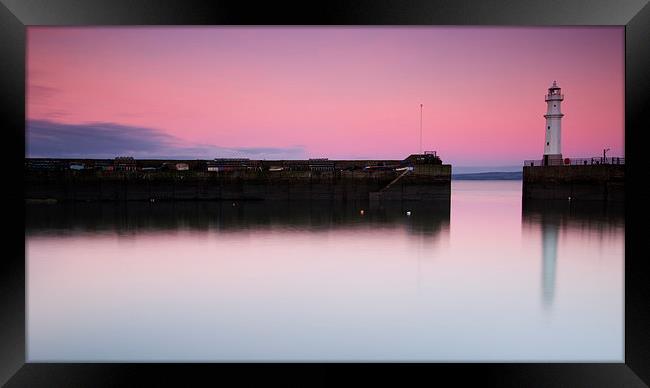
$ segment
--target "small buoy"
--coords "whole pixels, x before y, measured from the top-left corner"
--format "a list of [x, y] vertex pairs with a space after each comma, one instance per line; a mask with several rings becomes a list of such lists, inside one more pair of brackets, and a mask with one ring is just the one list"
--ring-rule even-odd
[[570, 202], [572, 198], [571, 197], [570, 195], [568, 198], [568, 199]]
[[237, 205], [233, 202], [232, 205], [233, 207]]
[[364, 209], [360, 210], [360, 215], [364, 215], [364, 210], [362, 210]]
[[408, 216], [412, 215], [411, 214], [411, 211], [407, 211], [406, 214]]

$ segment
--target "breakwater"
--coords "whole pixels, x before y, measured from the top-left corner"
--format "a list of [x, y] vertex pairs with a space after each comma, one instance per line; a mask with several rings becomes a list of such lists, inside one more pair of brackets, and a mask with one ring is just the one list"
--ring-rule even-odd
[[213, 172], [195, 171], [157, 171], [153, 172], [137, 171], [110, 172], [98, 171], [26, 171], [25, 182], [25, 198], [36, 200], [77, 201], [148, 201], [215, 200], [239, 201], [244, 200], [367, 200], [371, 197], [382, 200], [425, 200], [446, 199], [450, 197], [451, 165], [418, 165], [407, 171], [384, 170], [373, 171], [347, 171], [343, 170], [317, 171], [271, 171], [258, 169], [253, 170]]
[[624, 185], [625, 169], [624, 165], [600, 164], [596, 165], [538, 166], [523, 166], [523, 199], [553, 199], [585, 201], [605, 201], [624, 202]]

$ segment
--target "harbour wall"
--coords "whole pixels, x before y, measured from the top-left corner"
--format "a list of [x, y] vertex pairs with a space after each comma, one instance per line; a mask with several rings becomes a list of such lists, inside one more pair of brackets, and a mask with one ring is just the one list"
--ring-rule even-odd
[[381, 200], [425, 200], [446, 199], [450, 197], [451, 165], [428, 165], [415, 169], [394, 182], [402, 173], [394, 171], [280, 171], [276, 172], [260, 171], [239, 171], [214, 173], [189, 171], [157, 172], [151, 173], [135, 172], [59, 171], [28, 171], [25, 178], [25, 198], [31, 200], [82, 201], [163, 201], [194, 200], [333, 200], [337, 201], [356, 200], [368, 200], [372, 193], [382, 191]]
[[585, 201], [605, 201], [624, 202], [624, 189], [625, 165], [613, 165], [601, 164], [595, 165], [542, 166], [523, 166], [523, 199], [553, 199]]

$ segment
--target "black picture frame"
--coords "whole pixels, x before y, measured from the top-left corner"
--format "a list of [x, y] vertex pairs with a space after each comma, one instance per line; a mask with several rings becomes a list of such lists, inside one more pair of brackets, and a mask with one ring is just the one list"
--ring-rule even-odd
[[[166, 385], [204, 377], [211, 385], [233, 380], [240, 385], [255, 381], [265, 384], [273, 380], [293, 385], [385, 382], [403, 385], [416, 379], [429, 385], [450, 377], [456, 384], [468, 382], [502, 386], [643, 387], [650, 383], [650, 324], [649, 315], [650, 275], [645, 255], [644, 232], [647, 228], [643, 218], [650, 196], [644, 180], [649, 176], [645, 170], [642, 134], [650, 129], [648, 92], [650, 84], [650, 6], [646, 0], [547, 0], [543, 1], [469, 0], [442, 1], [406, 0], [324, 1], [294, 3], [229, 1], [147, 0], [0, 0], [0, 87], [2, 118], [5, 185], [1, 191], [5, 208], [4, 253], [0, 265], [2, 311], [0, 315], [0, 382], [8, 387], [101, 386], [131, 385], [137, 379], [147, 385]], [[25, 269], [23, 171], [25, 143], [25, 50], [26, 25], [147, 25], [167, 25], [474, 25], [618, 25], [625, 26], [625, 118], [626, 197], [625, 274], [625, 362], [610, 364], [577, 363], [565, 364], [552, 363], [392, 364], [149, 364], [65, 364], [26, 363], [25, 308]]]

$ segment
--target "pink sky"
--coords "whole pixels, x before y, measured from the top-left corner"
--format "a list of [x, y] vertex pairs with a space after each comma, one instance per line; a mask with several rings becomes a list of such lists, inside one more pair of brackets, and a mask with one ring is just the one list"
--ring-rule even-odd
[[[443, 161], [457, 165], [520, 165], [523, 160], [541, 158], [543, 151], [546, 103], [543, 96], [554, 79], [563, 88], [563, 155], [571, 157], [599, 156], [607, 146], [611, 155], [624, 155], [624, 27], [286, 27], [124, 27], [28, 27], [27, 66], [27, 120], [77, 125], [90, 142], [94, 135], [91, 123], [109, 123], [127, 128], [136, 137], [140, 127], [169, 135], [176, 146], [194, 149], [275, 150], [270, 154], [257, 154], [261, 158], [382, 158], [401, 159], [419, 150], [419, 103], [424, 104], [423, 149], [437, 150]], [[38, 156], [30, 151], [30, 128], [28, 124], [26, 156]], [[83, 149], [71, 143], [69, 152], [84, 153]]]

